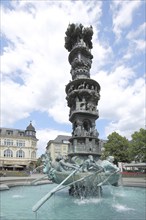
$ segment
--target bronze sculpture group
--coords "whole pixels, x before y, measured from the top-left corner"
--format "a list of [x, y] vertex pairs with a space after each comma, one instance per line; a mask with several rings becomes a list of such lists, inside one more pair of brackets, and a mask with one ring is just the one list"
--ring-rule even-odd
[[33, 207], [33, 211], [37, 211], [54, 193], [66, 187], [69, 187], [69, 194], [73, 196], [83, 197], [92, 196], [99, 196], [101, 192], [101, 187], [105, 185], [110, 184], [115, 186], [118, 185], [118, 181], [120, 176], [119, 168], [113, 164], [113, 157], [108, 157], [107, 160], [100, 161], [101, 151], [99, 141], [99, 135], [95, 125], [96, 125], [96, 120], [99, 116], [98, 110], [97, 108], [100, 97], [100, 86], [98, 82], [90, 78], [90, 72], [93, 56], [91, 53], [93, 30], [92, 26], [88, 27], [85, 27], [81, 24], [69, 24], [66, 32], [65, 41], [65, 47], [69, 52], [69, 62], [71, 66], [71, 72], [72, 79], [66, 86], [66, 98], [68, 106], [70, 109], [69, 120], [72, 124], [72, 135], [69, 141], [68, 155], [65, 158], [59, 155], [54, 162], [52, 162], [50, 152], [46, 152], [44, 160], [44, 172], [52, 182], [59, 184]]

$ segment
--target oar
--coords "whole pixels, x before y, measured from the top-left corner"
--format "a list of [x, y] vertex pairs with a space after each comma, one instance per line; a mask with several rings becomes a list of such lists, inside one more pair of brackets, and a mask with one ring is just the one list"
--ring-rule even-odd
[[107, 182], [110, 177], [114, 174], [118, 172], [117, 169], [115, 172], [110, 175], [103, 181], [96, 186], [101, 186], [106, 182]]
[[55, 188], [40, 200], [39, 201], [32, 209], [32, 211], [36, 212], [49, 198], [57, 192], [71, 185], [81, 181], [89, 177], [98, 173], [102, 171], [102, 169], [94, 173], [90, 174], [87, 176], [81, 178], [68, 184], [69, 185], [64, 186], [61, 188], [59, 188], [69, 177], [75, 173], [75, 171], [79, 170], [78, 169], [74, 171], [63, 181]]
[[79, 168], [75, 170], [69, 175], [56, 187], [48, 193], [41, 199], [36, 203], [37, 204], [33, 206], [32, 211], [35, 212], [50, 198], [56, 191], [56, 189], [57, 191], [62, 184], [63, 186], [63, 182], [64, 183], [75, 173], [81, 168], [79, 166]]
[[43, 179], [49, 175], [45, 175], [43, 176], [38, 178], [32, 181], [31, 184], [32, 185], [38, 181]]

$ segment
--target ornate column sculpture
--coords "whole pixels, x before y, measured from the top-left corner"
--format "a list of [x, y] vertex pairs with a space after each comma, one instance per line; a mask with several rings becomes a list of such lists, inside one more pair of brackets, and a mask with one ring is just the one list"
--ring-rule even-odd
[[71, 72], [72, 80], [66, 86], [66, 95], [67, 103], [70, 109], [69, 119], [72, 124], [72, 136], [70, 140], [70, 143], [68, 155], [71, 157], [77, 156], [81, 159], [86, 159], [89, 155], [93, 155], [94, 159], [98, 159], [100, 155], [99, 144], [98, 133], [95, 127], [95, 121], [99, 116], [97, 108], [98, 102], [100, 98], [100, 87], [99, 83], [94, 80], [90, 78], [90, 72], [93, 56], [91, 53], [92, 45], [92, 41], [91, 43], [93, 32], [92, 26], [84, 28], [82, 24], [69, 24], [66, 32], [65, 43], [65, 48], [70, 52], [68, 59], [71, 66]]
[[67, 28], [65, 40], [65, 47], [69, 52], [69, 62], [71, 66], [71, 70], [72, 80], [66, 86], [67, 102], [70, 109], [69, 119], [72, 124], [72, 136], [70, 139], [70, 145], [68, 154], [68, 158], [63, 158], [59, 156], [56, 160], [55, 164], [52, 164], [50, 154], [45, 153], [44, 166], [44, 173], [48, 173], [48, 178], [59, 185], [44, 196], [32, 209], [35, 213], [56, 191], [63, 189], [62, 185], [70, 186], [69, 190], [69, 194], [76, 197], [83, 198], [99, 196], [101, 197], [101, 187], [104, 185], [112, 185], [117, 186], [120, 175], [119, 169], [113, 163], [114, 158], [110, 157], [106, 160], [102, 161], [98, 161], [100, 154], [98, 133], [95, 127], [95, 120], [99, 117], [97, 108], [100, 97], [99, 93], [100, 91], [100, 85], [94, 80], [90, 79], [90, 70], [93, 57], [91, 53], [92, 45], [92, 39], [93, 31], [91, 26], [86, 28], [81, 24], [70, 24]]

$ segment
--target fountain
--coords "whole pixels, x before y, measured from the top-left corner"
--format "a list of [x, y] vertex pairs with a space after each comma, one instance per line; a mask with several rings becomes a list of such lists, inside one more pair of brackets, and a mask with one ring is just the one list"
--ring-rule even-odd
[[[114, 158], [110, 156], [104, 161], [100, 161], [100, 151], [98, 141], [98, 133], [95, 128], [95, 121], [98, 117], [98, 112], [96, 108], [99, 98], [99, 93], [100, 87], [98, 83], [90, 78], [89, 70], [91, 66], [92, 56], [90, 50], [92, 47], [91, 39], [93, 33], [91, 28], [85, 28], [81, 25], [70, 24], [66, 33], [66, 42], [65, 47], [70, 51], [69, 60], [71, 67], [72, 81], [66, 87], [67, 99], [70, 110], [69, 119], [73, 125], [73, 130], [69, 148], [68, 157], [64, 158], [60, 156], [56, 158], [55, 163], [52, 163], [50, 153], [46, 152], [44, 159], [44, 176], [35, 180], [31, 183], [36, 186], [14, 187], [7, 191], [2, 191], [0, 196], [1, 200], [1, 205], [0, 220], [25, 220], [45, 219], [66, 220], [95, 220], [100, 219], [107, 220], [120, 219], [129, 220], [129, 219], [136, 220], [138, 219], [145, 220], [146, 215], [145, 210], [145, 188], [133, 187], [116, 187], [120, 176], [119, 169], [113, 163]], [[54, 182], [53, 184], [35, 185], [37, 181], [42, 179], [46, 176]], [[53, 197], [51, 201], [45, 203], [50, 197]], [[31, 210], [32, 205], [35, 216]], [[37, 211], [41, 206], [41, 210]], [[38, 202], [34, 205], [37, 200]], [[101, 195], [102, 188], [102, 197]]]
[[32, 212], [31, 208], [35, 203], [37, 201], [55, 187], [58, 186], [55, 184], [47, 184], [43, 185], [19, 187], [12, 187], [10, 190], [2, 191], [0, 193], [1, 202], [0, 217], [1, 220], [44, 220], [84, 220], [102, 220], [114, 220], [112, 219], [120, 220], [124, 219], [125, 220], [145, 220], [146, 215], [145, 210], [145, 188], [133, 187], [121, 187], [123, 186], [116, 187], [109, 185], [104, 186], [104, 189], [101, 198], [88, 198], [82, 199], [73, 197], [68, 195], [68, 190], [64, 189], [60, 191], [53, 195], [51, 199], [46, 202], [36, 213]]
[[113, 164], [113, 157], [111, 156], [104, 161], [100, 161], [101, 150], [100, 152], [99, 143], [98, 132], [95, 127], [95, 121], [99, 116], [97, 107], [100, 96], [100, 86], [98, 82], [90, 78], [90, 70], [93, 57], [91, 53], [92, 45], [92, 39], [93, 31], [92, 26], [88, 27], [85, 27], [81, 24], [69, 24], [66, 32], [65, 43], [65, 48], [70, 52], [68, 60], [71, 66], [71, 72], [72, 80], [66, 86], [66, 98], [68, 106], [70, 109], [69, 120], [72, 124], [72, 136], [70, 139], [70, 143], [67, 157], [63, 158], [61, 155], [56, 158], [56, 162], [52, 163], [49, 152], [46, 151], [44, 163], [44, 173], [48, 174], [48, 178], [59, 185], [48, 193], [32, 208], [35, 213], [55, 192], [62, 190], [65, 187], [69, 187], [69, 195], [82, 198], [92, 196], [96, 197], [101, 195], [101, 186], [109, 184], [117, 186], [120, 175], [118, 167]]

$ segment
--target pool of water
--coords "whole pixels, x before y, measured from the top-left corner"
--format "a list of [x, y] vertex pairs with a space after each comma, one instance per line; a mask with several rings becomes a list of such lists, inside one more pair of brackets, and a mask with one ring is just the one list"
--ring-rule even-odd
[[32, 210], [32, 208], [37, 202], [40, 199], [56, 186], [55, 184], [50, 184], [48, 185], [34, 186], [14, 187], [7, 191], [1, 191], [0, 194], [1, 205], [0, 220], [36, 220], [34, 219], [42, 220], [146, 220], [146, 188], [128, 187], [120, 187], [104, 186], [102, 198], [98, 198], [80, 199], [74, 198], [68, 195], [68, 191], [65, 189], [58, 192], [52, 197], [35, 213]]

